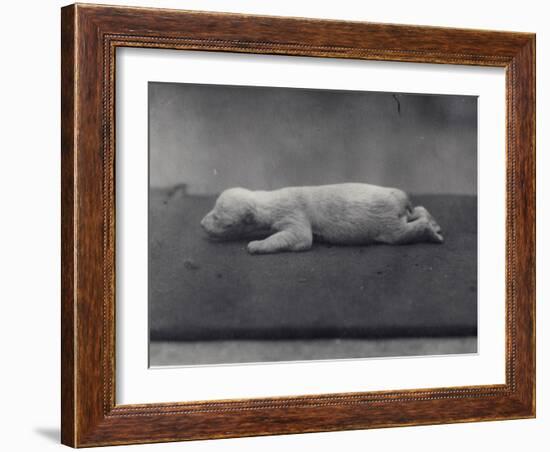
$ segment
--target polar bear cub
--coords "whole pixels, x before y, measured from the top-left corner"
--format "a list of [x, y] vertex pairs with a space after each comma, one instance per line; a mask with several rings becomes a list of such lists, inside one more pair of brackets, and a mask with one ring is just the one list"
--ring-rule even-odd
[[254, 191], [241, 188], [230, 188], [220, 194], [213, 209], [201, 220], [201, 225], [211, 238], [226, 240], [262, 238], [248, 242], [248, 250], [251, 254], [274, 253], [286, 251], [302, 251], [310, 249], [314, 240], [337, 245], [364, 245], [373, 243], [402, 244], [421, 242], [443, 243], [443, 238], [440, 227], [424, 207], [418, 206], [413, 208], [406, 193], [398, 189], [359, 183], [343, 183], [332, 185], [289, 187], [271, 191]]

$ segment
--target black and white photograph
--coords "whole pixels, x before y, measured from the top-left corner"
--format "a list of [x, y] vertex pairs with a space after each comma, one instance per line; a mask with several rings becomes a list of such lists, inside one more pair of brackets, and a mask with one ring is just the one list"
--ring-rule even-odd
[[467, 354], [477, 353], [477, 96], [152, 82], [148, 83], [149, 141], [149, 361], [150, 367]]

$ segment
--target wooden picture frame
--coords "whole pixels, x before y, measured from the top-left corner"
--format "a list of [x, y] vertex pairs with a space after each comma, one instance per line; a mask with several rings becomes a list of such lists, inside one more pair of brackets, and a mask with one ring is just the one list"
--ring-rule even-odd
[[[62, 443], [76, 447], [358, 429], [397, 426], [527, 418], [535, 417], [535, 34], [366, 23], [75, 4], [62, 8], [62, 373]], [[198, 402], [180, 402], [140, 405], [116, 405], [115, 400], [115, 126], [114, 122], [115, 50], [119, 47], [138, 47], [323, 57], [501, 67], [506, 69], [506, 384], [476, 386]]]

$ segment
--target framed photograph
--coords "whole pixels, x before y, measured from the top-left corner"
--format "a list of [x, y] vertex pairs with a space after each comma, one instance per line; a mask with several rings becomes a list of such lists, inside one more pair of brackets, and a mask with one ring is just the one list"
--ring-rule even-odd
[[62, 9], [62, 443], [78, 447], [525, 418], [535, 417], [535, 38], [534, 34], [77, 4]]

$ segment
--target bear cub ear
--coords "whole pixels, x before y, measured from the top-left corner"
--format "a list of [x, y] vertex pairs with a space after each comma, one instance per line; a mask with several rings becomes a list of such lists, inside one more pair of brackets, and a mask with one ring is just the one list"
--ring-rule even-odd
[[243, 219], [243, 223], [246, 225], [251, 225], [255, 223], [255, 217], [253, 212], [251, 211], [250, 211], [246, 213]]

